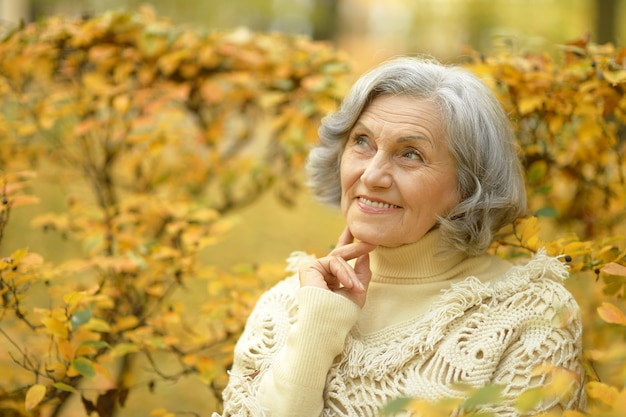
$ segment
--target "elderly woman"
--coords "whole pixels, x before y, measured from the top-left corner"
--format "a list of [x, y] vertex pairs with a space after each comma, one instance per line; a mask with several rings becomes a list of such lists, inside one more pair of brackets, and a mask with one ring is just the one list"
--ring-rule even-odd
[[567, 391], [539, 402], [533, 412], [579, 408], [584, 404], [581, 358], [581, 324], [578, 306], [561, 282], [567, 275], [566, 267], [557, 259], [539, 253], [524, 264], [514, 265], [487, 252], [496, 232], [526, 213], [525, 188], [508, 119], [492, 94], [477, 77], [460, 68], [414, 58], [397, 58], [379, 66], [358, 79], [337, 112], [326, 117], [319, 131], [320, 144], [312, 150], [307, 166], [313, 193], [323, 201], [340, 207], [347, 223], [335, 249], [320, 259], [299, 252], [291, 256], [288, 271], [294, 274], [261, 296], [237, 346], [229, 383], [224, 393], [225, 416], [377, 416], [384, 405], [400, 396], [430, 400], [467, 395], [467, 387], [477, 388], [493, 383], [504, 387], [501, 401], [484, 407], [495, 416], [516, 416], [515, 399], [527, 389], [548, 384], [552, 377], [536, 368], [564, 370], [573, 377]]

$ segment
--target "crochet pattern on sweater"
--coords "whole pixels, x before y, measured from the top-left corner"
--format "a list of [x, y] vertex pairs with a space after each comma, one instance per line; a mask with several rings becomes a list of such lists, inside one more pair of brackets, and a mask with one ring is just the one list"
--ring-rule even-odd
[[[567, 268], [557, 259], [540, 252], [525, 264], [513, 266], [499, 279], [484, 282], [474, 276], [463, 277], [445, 285], [425, 313], [366, 334], [355, 325], [360, 310], [345, 303], [345, 299], [328, 291], [300, 288], [296, 271], [301, 262], [314, 259], [300, 252], [291, 257], [288, 271], [294, 273], [262, 296], [249, 319], [235, 352], [235, 360], [225, 392], [223, 417], [236, 416], [379, 416], [381, 407], [393, 399], [407, 397], [434, 400], [467, 395], [458, 386], [481, 387], [487, 384], [504, 385], [503, 400], [497, 406], [484, 410], [503, 417], [519, 416], [513, 403], [524, 390], [548, 384], [550, 376], [533, 373], [533, 368], [545, 364], [565, 369], [580, 377], [574, 380], [571, 395], [541, 403], [533, 412], [583, 408], [585, 401], [581, 360], [581, 323], [578, 304], [560, 282], [567, 277]], [[317, 318], [309, 320], [324, 328], [318, 333], [310, 334], [315, 324], [308, 325], [306, 337], [290, 335], [293, 327], [310, 315]], [[326, 300], [328, 304], [318, 310], [309, 311], [309, 297]], [[293, 360], [282, 356], [286, 346], [295, 351], [312, 351]], [[322, 352], [333, 336], [339, 338], [338, 351]], [[317, 369], [316, 362], [328, 355], [330, 369]], [[334, 317], [335, 303], [343, 316], [352, 316], [344, 322]], [[310, 387], [306, 376], [322, 372], [322, 386], [311, 376]], [[290, 401], [292, 406], [272, 408], [275, 404]], [[291, 391], [282, 390], [284, 380]], [[315, 355], [312, 361], [306, 361], [307, 355]]]

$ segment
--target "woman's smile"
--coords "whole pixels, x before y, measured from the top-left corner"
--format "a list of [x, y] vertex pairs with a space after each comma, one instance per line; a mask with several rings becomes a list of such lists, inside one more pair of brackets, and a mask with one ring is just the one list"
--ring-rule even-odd
[[399, 206], [375, 199], [362, 196], [358, 196], [358, 201], [361, 206], [365, 211], [372, 212], [371, 208], [376, 210], [372, 211], [376, 213], [381, 212], [385, 212], [392, 211], [391, 208], [394, 211], [402, 208]]

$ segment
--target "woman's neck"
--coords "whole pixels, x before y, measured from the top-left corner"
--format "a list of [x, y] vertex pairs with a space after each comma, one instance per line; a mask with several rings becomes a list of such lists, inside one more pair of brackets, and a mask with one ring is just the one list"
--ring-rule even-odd
[[464, 272], [462, 265], [467, 255], [461, 252], [443, 253], [440, 244], [440, 229], [434, 229], [416, 242], [393, 248], [379, 247], [371, 253], [370, 263], [374, 282], [403, 284], [436, 282], [450, 279]]

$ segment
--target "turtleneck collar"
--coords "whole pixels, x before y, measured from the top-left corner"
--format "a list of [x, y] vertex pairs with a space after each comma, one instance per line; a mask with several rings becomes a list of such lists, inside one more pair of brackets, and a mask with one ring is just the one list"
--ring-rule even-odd
[[447, 280], [455, 277], [465, 269], [462, 265], [467, 255], [461, 252], [441, 254], [441, 234], [439, 229], [433, 229], [416, 242], [392, 248], [386, 247], [378, 247], [370, 255], [370, 265], [372, 272], [372, 281], [376, 282], [394, 284], [406, 284], [429, 283]]

